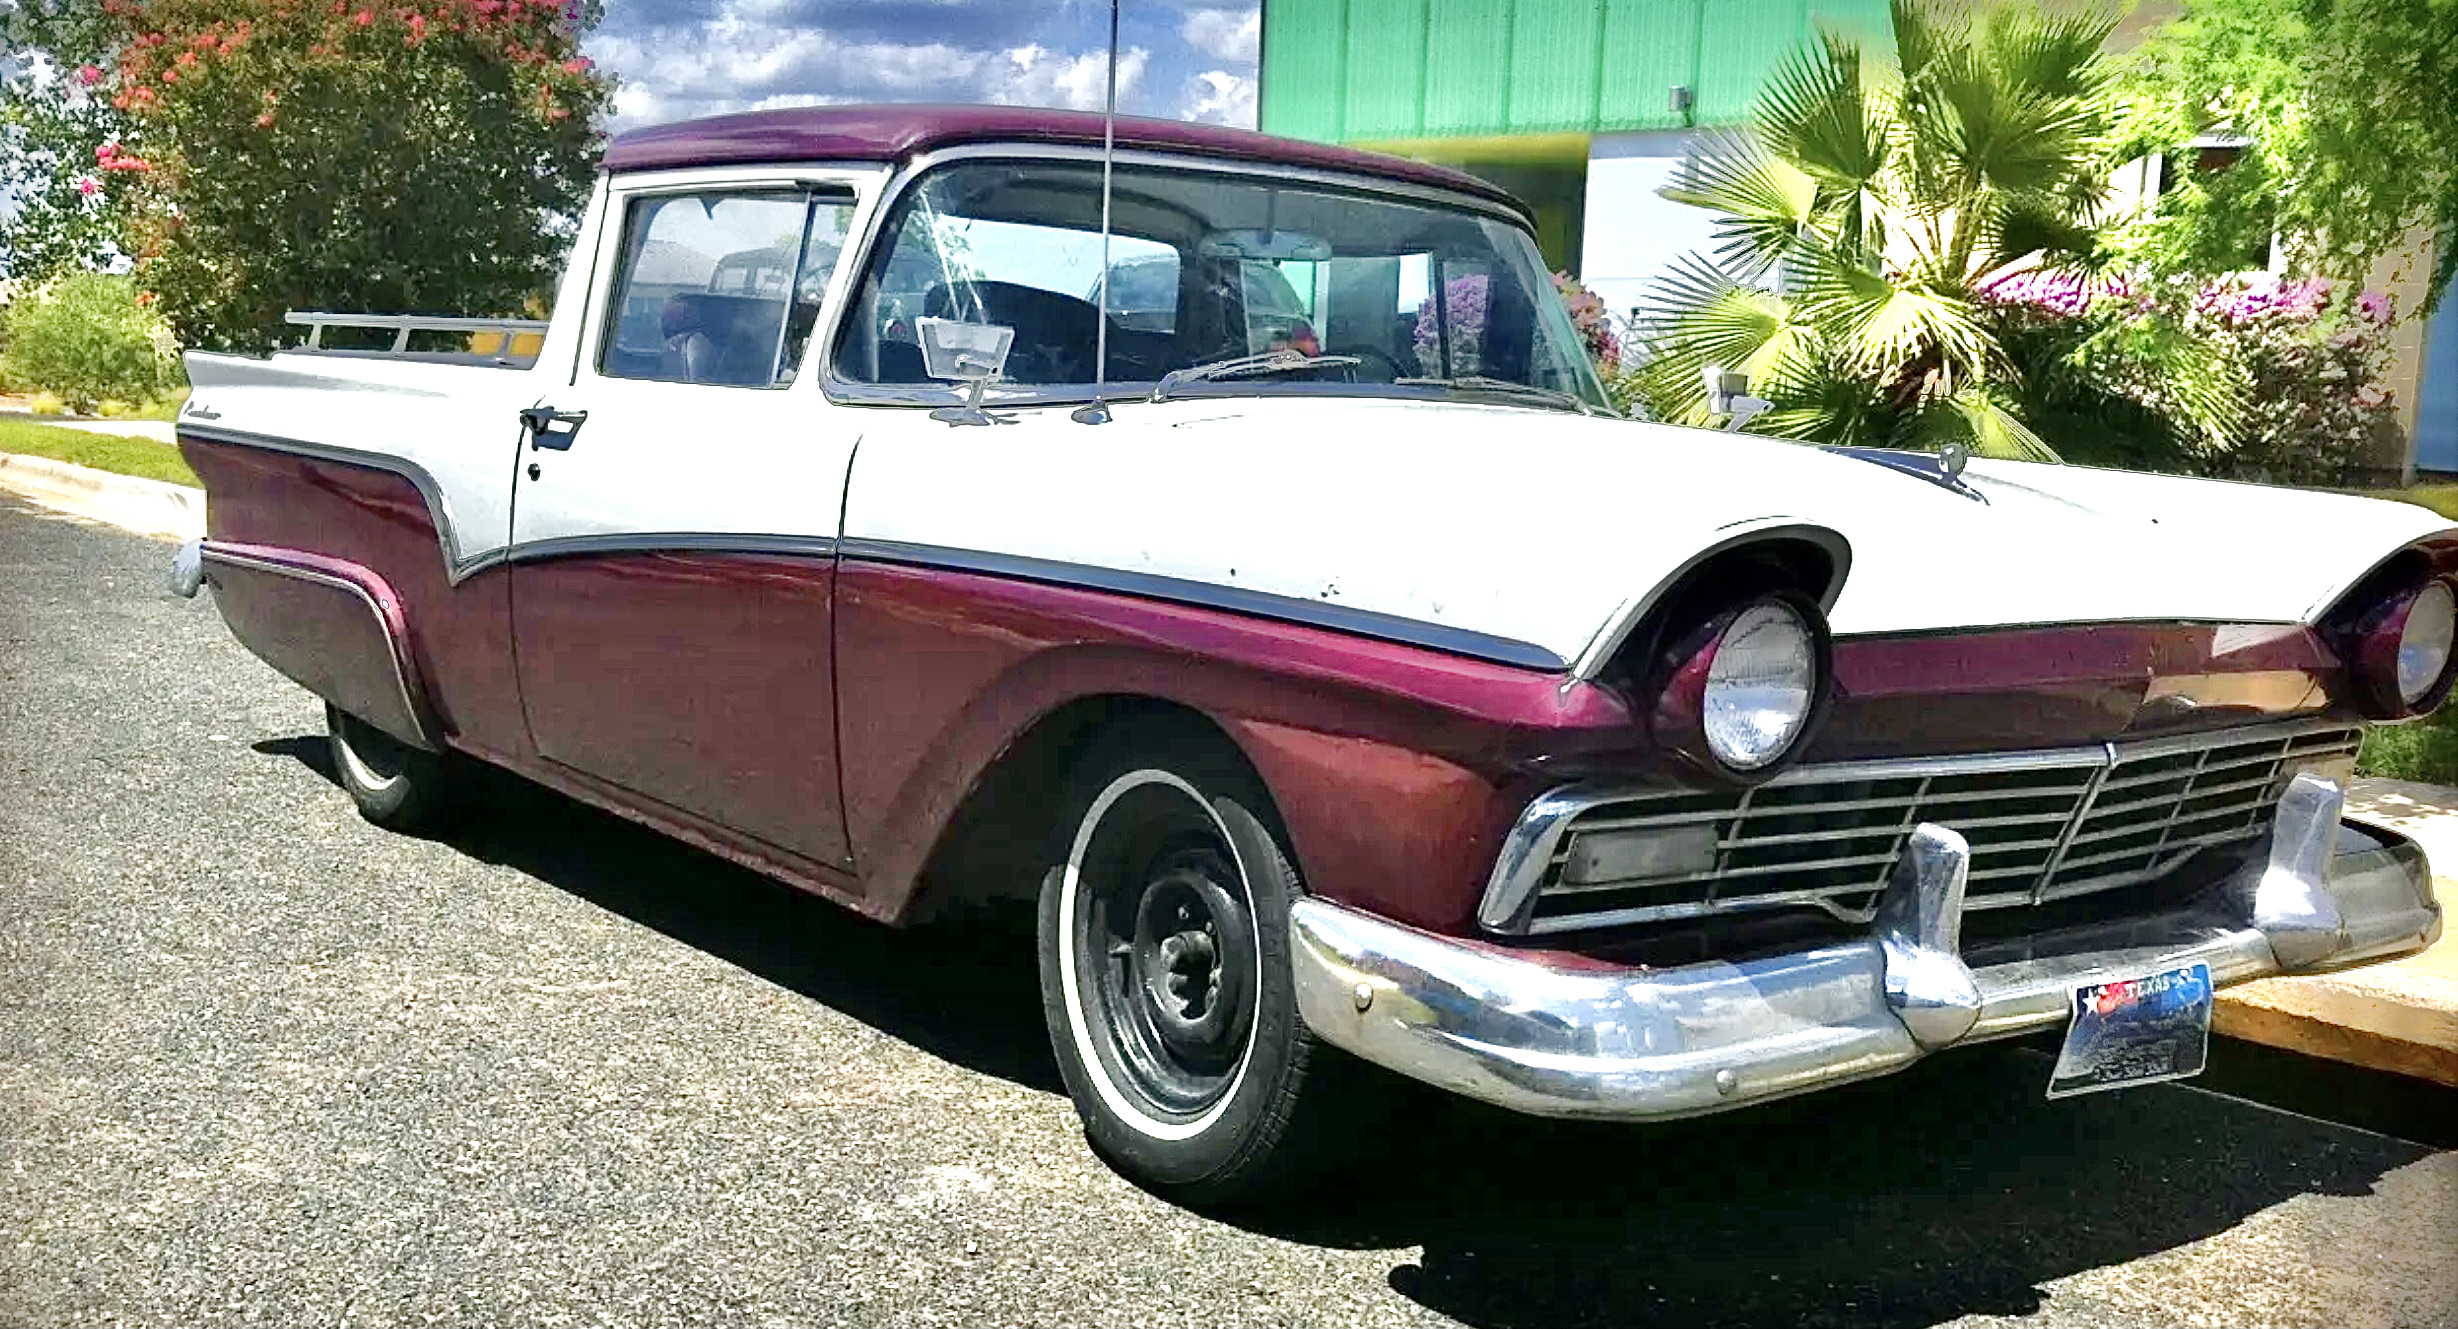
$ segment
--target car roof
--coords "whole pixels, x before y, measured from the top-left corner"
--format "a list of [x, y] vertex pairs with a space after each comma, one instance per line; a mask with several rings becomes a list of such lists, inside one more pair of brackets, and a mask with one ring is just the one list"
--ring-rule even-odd
[[[1098, 147], [1104, 142], [1104, 117], [1093, 113], [1013, 106], [901, 104], [786, 108], [694, 119], [630, 131], [612, 140], [602, 164], [612, 172], [805, 161], [897, 161], [946, 146], [1007, 142]], [[1499, 186], [1463, 172], [1409, 159], [1210, 124], [1122, 116], [1115, 119], [1115, 143], [1121, 149], [1165, 151], [1373, 176], [1463, 193], [1506, 206], [1525, 218], [1528, 208]]]

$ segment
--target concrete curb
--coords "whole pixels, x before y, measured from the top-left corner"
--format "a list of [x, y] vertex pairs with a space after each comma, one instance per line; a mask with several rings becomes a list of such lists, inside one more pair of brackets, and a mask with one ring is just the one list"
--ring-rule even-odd
[[0, 489], [32, 500], [44, 506], [148, 536], [175, 539], [201, 538], [205, 532], [206, 498], [203, 490], [166, 482], [132, 477], [52, 459], [0, 452]]

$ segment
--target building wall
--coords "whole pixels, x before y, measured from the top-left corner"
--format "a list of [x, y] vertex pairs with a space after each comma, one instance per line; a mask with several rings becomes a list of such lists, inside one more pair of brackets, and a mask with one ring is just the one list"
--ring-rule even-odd
[[1654, 280], [1685, 253], [1710, 250], [1715, 213], [1662, 198], [1655, 192], [1669, 182], [1698, 136], [1690, 130], [1597, 135], [1592, 142], [1586, 185], [1585, 227], [1578, 274], [1617, 317], [1628, 316]]
[[2419, 470], [2458, 474], [2458, 279], [2453, 279], [2423, 335], [2422, 363], [2411, 432], [2414, 440], [2414, 466]]
[[[1828, 24], [1880, 42], [1889, 40], [1886, 0], [1264, 0], [1260, 120], [1265, 132], [1332, 142], [1663, 129], [1738, 122], [1744, 115], [1765, 75]], [[1691, 90], [1686, 111], [1673, 103], [1675, 86]]]

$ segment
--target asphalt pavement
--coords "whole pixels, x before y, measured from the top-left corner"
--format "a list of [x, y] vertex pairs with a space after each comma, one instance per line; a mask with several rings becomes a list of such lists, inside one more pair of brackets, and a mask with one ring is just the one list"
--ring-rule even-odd
[[2222, 1043], [2204, 1082], [2045, 1103], [2046, 1059], [2026, 1045], [1949, 1053], [1898, 1076], [1731, 1117], [1640, 1130], [1530, 1122], [1393, 1084], [1407, 1128], [1365, 1143], [1345, 1175], [1277, 1211], [1205, 1215], [1150, 1197], [1087, 1152], [1043, 1041], [1028, 939], [987, 923], [896, 933], [515, 779], [489, 780], [481, 815], [432, 839], [391, 835], [359, 822], [328, 775], [318, 704], [236, 646], [206, 599], [177, 601], [162, 588], [169, 547], [0, 499], [0, 1324], [1196, 1323], [1565, 1325], [1858, 1324], [2452, 1324], [2458, 1317], [2458, 1137], [2458, 1095]]

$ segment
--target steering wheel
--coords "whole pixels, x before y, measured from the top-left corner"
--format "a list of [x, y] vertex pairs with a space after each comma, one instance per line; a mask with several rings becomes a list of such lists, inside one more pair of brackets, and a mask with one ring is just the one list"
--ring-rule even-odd
[[1347, 371], [1350, 382], [1394, 383], [1401, 375], [1400, 367], [1395, 357], [1382, 350], [1369, 346], [1341, 348], [1331, 353], [1355, 356], [1361, 362]]

